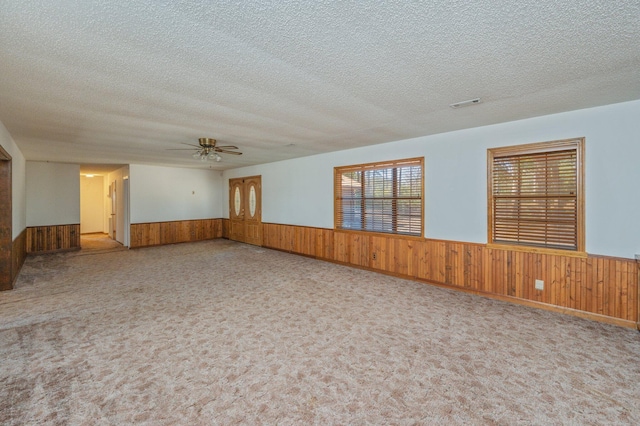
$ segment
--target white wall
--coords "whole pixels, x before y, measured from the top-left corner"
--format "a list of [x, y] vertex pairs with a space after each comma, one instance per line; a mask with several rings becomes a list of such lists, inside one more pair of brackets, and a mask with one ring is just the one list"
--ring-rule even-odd
[[425, 156], [425, 237], [430, 238], [483, 243], [487, 243], [487, 165], [486, 152], [487, 148], [581, 137], [586, 137], [585, 169], [586, 213], [586, 248], [588, 253], [633, 258], [640, 250], [640, 141], [640, 101], [629, 102], [452, 132], [268, 164], [224, 171], [222, 204], [224, 217], [228, 217], [228, 202], [226, 190], [229, 178], [262, 174], [263, 198], [263, 222], [333, 228], [333, 167], [385, 160]]
[[223, 187], [220, 172], [209, 170], [164, 167], [133, 164], [129, 166], [131, 203], [130, 207], [131, 223], [139, 223], [184, 220], [216, 218], [222, 217], [221, 198], [223, 198], [221, 192]]
[[26, 168], [27, 226], [41, 226], [75, 224], [80, 224], [80, 166], [72, 164], [27, 161]]
[[104, 218], [105, 202], [106, 198], [104, 190], [104, 183], [105, 179], [101, 176], [95, 176], [92, 177], [80, 176], [80, 201], [81, 205], [80, 220], [80, 225], [81, 233], [90, 233], [103, 232], [104, 226]]
[[16, 239], [27, 226], [26, 215], [26, 162], [23, 155], [2, 123], [0, 121], [0, 144], [4, 149], [12, 158], [12, 241]]

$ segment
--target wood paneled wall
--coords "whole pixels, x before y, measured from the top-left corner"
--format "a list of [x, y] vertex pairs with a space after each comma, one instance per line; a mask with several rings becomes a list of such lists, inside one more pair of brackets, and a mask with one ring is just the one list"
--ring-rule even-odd
[[26, 253], [39, 253], [59, 251], [76, 250], [80, 249], [80, 224], [70, 224], [66, 225], [59, 225], [31, 227], [27, 227], [26, 244]]
[[229, 239], [230, 233], [230, 220], [228, 219], [222, 219], [222, 238]]
[[[388, 273], [398, 276], [422, 280], [479, 294], [484, 294], [525, 304], [537, 306], [634, 328], [640, 321], [638, 307], [640, 271], [636, 260], [598, 256], [576, 257], [557, 254], [548, 254], [493, 248], [483, 244], [409, 238], [400, 236], [337, 231], [326, 229], [264, 223], [264, 246], [272, 248]], [[534, 290], [535, 279], [544, 280], [544, 291]]]
[[26, 229], [24, 229], [15, 240], [12, 241], [9, 250], [3, 250], [3, 255], [8, 257], [8, 261], [2, 263], [3, 267], [0, 271], [1, 276], [0, 279], [0, 291], [11, 290], [26, 258]]
[[0, 145], [0, 290], [11, 290], [13, 281], [12, 276], [12, 164], [11, 157]]
[[24, 263], [27, 254], [26, 250], [27, 232], [26, 227], [12, 243], [11, 262], [12, 267], [11, 274], [11, 282], [14, 283]]
[[199, 220], [193, 220], [162, 222], [131, 224], [130, 231], [130, 248], [169, 244], [185, 242], [191, 242], [218, 238], [222, 237], [222, 219], [203, 219]]

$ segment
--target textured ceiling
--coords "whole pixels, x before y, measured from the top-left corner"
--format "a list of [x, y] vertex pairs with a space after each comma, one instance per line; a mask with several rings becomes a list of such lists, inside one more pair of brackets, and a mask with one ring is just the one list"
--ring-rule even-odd
[[[451, 1], [412, 2], [401, 0], [380, 2], [311, 0], [293, 1], [107, 1], [69, 0], [47, 1], [0, 0], [0, 118], [28, 160], [45, 160], [77, 163], [138, 163], [222, 169], [344, 149], [640, 98], [640, 1], [585, 0]], [[193, 159], [188, 151], [169, 151], [183, 143], [197, 143], [197, 137], [214, 137], [224, 144], [237, 145], [244, 154], [205, 165]], [[447, 105], [480, 96], [484, 103], [455, 111]]]

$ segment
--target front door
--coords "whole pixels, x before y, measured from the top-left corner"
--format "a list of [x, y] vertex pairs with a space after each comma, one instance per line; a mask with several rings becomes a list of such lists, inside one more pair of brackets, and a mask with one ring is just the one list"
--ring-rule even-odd
[[230, 220], [229, 239], [242, 242], [262, 246], [261, 198], [261, 176], [254, 176], [229, 180], [229, 214]]
[[229, 197], [230, 221], [229, 238], [232, 240], [244, 242], [245, 238], [244, 223], [245, 207], [244, 192], [244, 179], [240, 178], [241, 179], [230, 179], [229, 184]]

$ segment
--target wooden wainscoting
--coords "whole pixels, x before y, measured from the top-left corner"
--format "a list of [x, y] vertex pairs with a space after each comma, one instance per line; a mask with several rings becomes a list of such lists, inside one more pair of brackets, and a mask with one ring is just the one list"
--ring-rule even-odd
[[[398, 276], [420, 280], [475, 293], [625, 326], [634, 327], [640, 322], [638, 293], [640, 272], [636, 260], [590, 255], [583, 257], [538, 253], [489, 247], [483, 244], [411, 238], [401, 236], [338, 231], [327, 229], [265, 223], [263, 246], [365, 268]], [[544, 290], [534, 290], [535, 279], [544, 280]]]
[[57, 225], [47, 226], [27, 227], [26, 244], [26, 252], [30, 254], [33, 253], [41, 253], [61, 251], [80, 250], [80, 224], [69, 224], [67, 225]]
[[11, 282], [14, 283], [23, 265], [26, 258], [27, 250], [26, 252], [27, 240], [27, 229], [25, 228], [16, 239], [12, 242], [11, 263]]
[[222, 238], [229, 239], [230, 233], [229, 235], [230, 224], [230, 220], [226, 218], [225, 219], [221, 219], [222, 221]]
[[197, 220], [191, 220], [147, 223], [131, 224], [130, 231], [130, 248], [198, 241], [218, 238], [222, 237], [222, 219], [201, 219]]
[[0, 271], [2, 274], [6, 274], [6, 278], [4, 275], [0, 280], [0, 291], [11, 290], [23, 265], [26, 258], [26, 238], [27, 232], [25, 228], [14, 241], [11, 242], [10, 250], [3, 254], [9, 257], [9, 262], [5, 262], [8, 266], [8, 270], [4, 269]]

